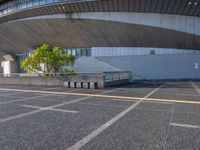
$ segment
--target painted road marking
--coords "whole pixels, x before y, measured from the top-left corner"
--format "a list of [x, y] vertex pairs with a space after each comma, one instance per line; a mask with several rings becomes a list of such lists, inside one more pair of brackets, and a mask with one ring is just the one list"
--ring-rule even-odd
[[[93, 97], [105, 98], [118, 99], [122, 99], [127, 101], [128, 100], [137, 100], [142, 98], [140, 97], [134, 97], [120, 96], [104, 95], [102, 95], [107, 93], [97, 94], [90, 94], [78, 93], [62, 92], [46, 91], [27, 90], [15, 89], [10, 89], [0, 88], [0, 90], [9, 91], [19, 91], [31, 93], [38, 93], [47, 94], [64, 95], [80, 96]], [[167, 99], [151, 98], [145, 98], [142, 100], [147, 101], [164, 102], [177, 103], [194, 104], [200, 104], [200, 101], [184, 100], [179, 100]]]
[[[85, 100], [92, 98], [92, 96], [88, 97], [84, 97], [76, 100], [63, 103], [52, 106], [53, 108], [58, 107], [60, 107], [64, 105], [67, 105], [79, 102]], [[120, 89], [115, 89], [113, 90], [107, 91], [100, 93], [103, 94], [110, 93], [116, 91]]]
[[87, 102], [89, 103], [83, 102], [77, 102], [80, 104], [84, 105], [88, 105], [92, 106], [90, 105], [95, 106], [100, 106], [109, 107], [122, 108], [126, 108], [129, 106], [116, 105], [112, 105], [108, 104], [110, 105], [104, 104], [91, 103]]
[[6, 104], [10, 103], [23, 101], [30, 100], [34, 99], [39, 98], [50, 96], [51, 95], [40, 95], [42, 96], [37, 96], [26, 98], [19, 99], [15, 100], [11, 100], [3, 102], [0, 102], [0, 106], [2, 104]]
[[[166, 149], [167, 142], [169, 134], [170, 128], [170, 123], [169, 124], [167, 130], [166, 136], [165, 137], [164, 150]], [[174, 105], [173, 103], [173, 108], [172, 108], [169, 122], [171, 122], [172, 122], [174, 111]]]
[[[48, 110], [46, 109], [39, 109], [25, 113], [9, 117], [2, 119], [0, 119], [0, 123], [3, 123], [11, 120], [18, 119], [23, 117], [28, 116], [42, 112]], [[50, 107], [52, 108], [65, 105], [74, 103], [87, 99], [91, 97], [83, 97], [85, 98], [81, 98], [67, 102], [59, 104], [60, 105], [54, 105]]]
[[200, 126], [195, 125], [183, 124], [174, 123], [170, 123], [170, 126], [180, 127], [187, 128], [200, 129]]
[[143, 103], [156, 104], [170, 105], [173, 105], [175, 103], [167, 102], [161, 102], [157, 101], [159, 102], [155, 101], [144, 101]]
[[2, 94], [0, 96], [4, 97], [8, 97], [21, 94], [26, 93], [28, 92], [21, 92], [19, 93], [14, 93]]
[[[65, 90], [65, 89], [61, 87], [56, 87], [58, 88], [43, 88], [40, 90], [46, 90], [50, 92], [51, 90]], [[71, 90], [66, 88], [66, 92], [74, 92], [84, 90], [82, 89], [71, 89]], [[58, 91], [58, 92], [59, 92], [60, 91]], [[62, 92], [63, 91], [61, 91], [61, 92]]]
[[200, 97], [200, 95], [187, 94], [175, 94], [178, 96], [187, 96], [196, 97]]
[[144, 97], [144, 98], [139, 99], [139, 101], [138, 101], [129, 107], [113, 118], [101, 126], [90, 134], [86, 136], [79, 141], [70, 147], [66, 149], [71, 150], [78, 150], [83, 146], [89, 142], [94, 138], [105, 130], [113, 124], [123, 117], [132, 110], [138, 105], [146, 98], [150, 96], [160, 89], [160, 88], [164, 86], [163, 85], [161, 86], [160, 87], [155, 89]]
[[[45, 109], [41, 110], [42, 109], [37, 109], [39, 110], [36, 110], [25, 113], [13, 116], [2, 119], [0, 119], [0, 123], [4, 123], [11, 120], [17, 119], [28, 116], [39, 113], [45, 111]], [[54, 108], [62, 106], [71, 104], [79, 102], [85, 100], [92, 98], [93, 97], [84, 97], [82, 98], [81, 98], [67, 102], [66, 102], [59, 104], [51, 106], [52, 109], [54, 109]], [[120, 89], [113, 89], [115, 90], [106, 91], [99, 94], [104, 94], [112, 92], [119, 90]]]
[[194, 82], [190, 82], [192, 86], [196, 91], [199, 95], [200, 93], [200, 89]]
[[0, 123], [3, 123], [11, 120], [20, 118], [31, 115], [41, 112], [43, 110], [36, 110], [26, 113], [24, 113], [22, 114], [9, 117], [2, 119], [0, 119]]
[[50, 107], [43, 107], [28, 105], [18, 105], [21, 106], [31, 108], [39, 109], [42, 110], [46, 110], [57, 111], [71, 113], [78, 113], [78, 111], [66, 110], [57, 109]]
[[47, 90], [60, 89], [64, 87], [45, 87], [47, 88], [42, 88], [42, 90]]
[[[169, 102], [165, 101], [167, 102], [158, 101], [154, 101], [148, 100], [148, 98], [146, 98], [145, 100], [144, 98], [144, 103], [149, 103], [162, 104], [167, 104], [165, 105], [171, 104], [175, 104], [173, 102]], [[136, 102], [138, 99], [142, 99], [140, 98], [139, 97], [136, 101], [136, 98], [135, 100], [121, 99], [108, 99], [114, 101], [119, 101], [124, 102], [122, 101], [129, 102]], [[162, 100], [163, 100], [163, 99], [162, 98]]]
[[[9, 100], [4, 102], [0, 102], [0, 106], [2, 104], [6, 104], [16, 102], [24, 101], [33, 99], [47, 97], [52, 95], [56, 95], [54, 94], [49, 94], [51, 95], [47, 94], [49, 95], [46, 94], [45, 95], [37, 96], [26, 98], [24, 98], [16, 100]], [[74, 92], [76, 90], [70, 90], [70, 92]], [[27, 93], [25, 92], [24, 92], [22, 93]], [[0, 94], [0, 96], [1, 96], [1, 95]]]

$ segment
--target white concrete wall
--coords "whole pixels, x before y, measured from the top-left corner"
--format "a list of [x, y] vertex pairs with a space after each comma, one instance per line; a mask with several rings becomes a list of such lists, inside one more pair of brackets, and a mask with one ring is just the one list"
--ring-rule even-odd
[[18, 73], [18, 69], [17, 62], [15, 61], [16, 62], [12, 61], [2, 61], [3, 73], [5, 74]]
[[[179, 55], [153, 55], [131, 56], [127, 56], [105, 57], [97, 57], [90, 59], [92, 58], [82, 58], [78, 61], [77, 62], [74, 67], [77, 72], [84, 72], [89, 70], [94, 72], [99, 71], [97, 72], [110, 71], [115, 71], [117, 67], [119, 71], [120, 70], [127, 71], [132, 71], [135, 76], [134, 77], [134, 78], [141, 79], [200, 79], [200, 54], [183, 54]], [[101, 63], [96, 63], [98, 62], [103, 62]]]

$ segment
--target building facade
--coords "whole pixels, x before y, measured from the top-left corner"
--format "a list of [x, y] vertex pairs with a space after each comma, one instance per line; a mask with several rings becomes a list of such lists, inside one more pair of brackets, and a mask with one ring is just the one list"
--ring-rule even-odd
[[[105, 0], [16, 0], [0, 0], [0, 55], [18, 54], [18, 68], [28, 50], [32, 50], [44, 43], [65, 48], [66, 53], [74, 54], [78, 58], [74, 66], [75, 72], [93, 72], [116, 71], [131, 71], [136, 79], [200, 79], [200, 9], [200, 2], [196, 0]], [[23, 70], [18, 69], [20, 73]]]

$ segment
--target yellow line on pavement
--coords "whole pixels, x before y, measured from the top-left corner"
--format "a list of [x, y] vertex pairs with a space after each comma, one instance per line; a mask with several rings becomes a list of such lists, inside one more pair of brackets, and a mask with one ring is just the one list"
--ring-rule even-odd
[[152, 98], [145, 98], [137, 97], [121, 96], [110, 95], [96, 94], [91, 94], [79, 93], [61, 92], [45, 91], [30, 90], [14, 89], [10, 89], [0, 88], [0, 90], [7, 91], [15, 91], [20, 92], [37, 93], [48, 94], [63, 95], [80, 96], [94, 97], [105, 98], [109, 98], [117, 100], [117, 99], [121, 101], [130, 101], [142, 99], [143, 101], [147, 101], [164, 102], [179, 103], [190, 104], [200, 104], [200, 101], [184, 100], [178, 100], [168, 99]]

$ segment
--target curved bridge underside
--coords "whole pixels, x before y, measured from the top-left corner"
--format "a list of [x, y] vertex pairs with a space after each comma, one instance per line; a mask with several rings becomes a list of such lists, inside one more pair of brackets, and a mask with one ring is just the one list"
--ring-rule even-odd
[[[55, 2], [52, 0], [47, 1], [41, 0], [42, 4], [37, 3], [33, 4], [33, 0], [0, 0], [0, 6], [2, 6], [5, 11], [5, 15], [1, 16], [0, 23], [4, 23], [5, 22], [22, 18], [32, 17], [42, 15], [46, 15], [66, 13], [89, 12], [131, 12], [150, 13], [167, 14], [180, 15], [191, 16], [195, 16], [200, 17], [200, 2], [196, 0], [56, 0]], [[13, 10], [8, 8], [12, 8], [13, 4], [18, 7]]]
[[108, 13], [82, 13], [62, 14], [43, 16], [35, 17], [12, 21], [6, 23], [0, 24], [0, 49], [2, 54], [17, 53], [33, 49], [42, 44], [47, 43], [56, 46], [73, 48], [84, 47], [145, 47], [168, 48], [187, 49], [200, 50], [200, 29], [199, 25], [200, 21], [200, 17], [191, 17], [171, 15], [138, 13]]

